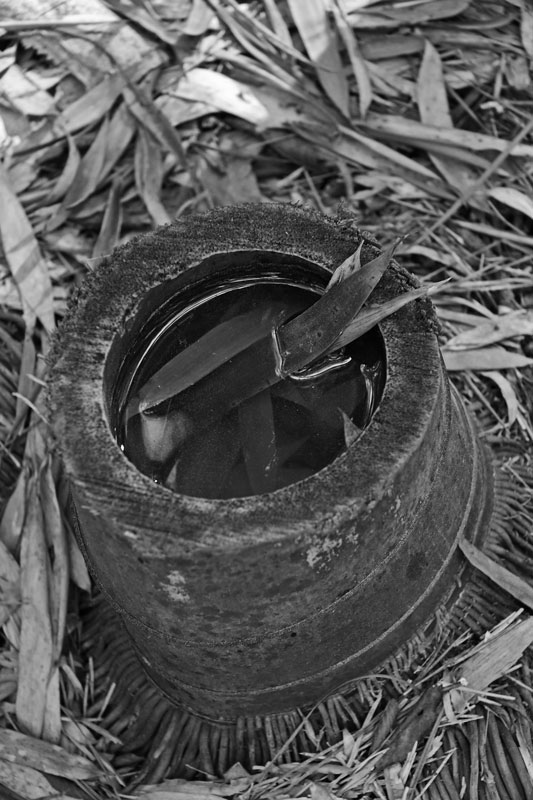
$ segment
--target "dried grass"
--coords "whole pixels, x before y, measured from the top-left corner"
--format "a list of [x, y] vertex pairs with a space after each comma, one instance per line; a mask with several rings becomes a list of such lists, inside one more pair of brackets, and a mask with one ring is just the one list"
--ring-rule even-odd
[[[89, 588], [88, 574], [64, 515], [66, 496], [50, 446], [40, 395], [48, 337], [69, 295], [97, 259], [116, 244], [173, 217], [215, 205], [246, 200], [299, 202], [353, 219], [385, 244], [409, 232], [398, 254], [402, 263], [425, 281], [448, 280], [433, 297], [442, 325], [443, 354], [453, 379], [479, 419], [487, 442], [505, 442], [505, 470], [516, 481], [522, 480], [521, 453], [532, 444], [533, 283], [530, 256], [533, 239], [532, 106], [533, 13], [529, 4], [505, 0], [423, 0], [413, 3], [355, 0], [313, 1], [304, 15], [297, 1], [242, 4], [229, 0], [127, 4], [114, 0], [59, 4], [46, 0], [2, 3], [1, 104], [0, 234], [4, 251], [0, 269], [0, 614], [3, 629], [0, 652], [0, 793], [11, 789], [11, 797], [78, 796], [81, 780], [87, 797], [118, 797], [138, 764], [135, 756], [115, 755], [121, 721], [113, 719], [113, 689], [95, 664], [80, 655], [79, 593]], [[272, 762], [252, 777], [236, 766], [224, 781], [173, 781], [142, 792], [153, 800], [207, 797], [361, 799], [461, 798], [453, 782], [464, 761], [470, 763], [469, 797], [478, 798], [476, 779], [483, 775], [486, 797], [525, 797], [533, 784], [531, 724], [516, 708], [532, 709], [531, 617], [510, 618], [487, 642], [482, 661], [498, 662], [488, 681], [471, 677], [480, 652], [476, 638], [446, 643], [422, 665], [413, 683], [404, 682], [400, 703], [384, 704], [377, 688], [365, 721], [346, 730], [341, 741], [297, 763]], [[424, 736], [408, 720], [421, 702], [428, 711]], [[512, 656], [501, 666], [501, 641]], [[523, 518], [524, 537], [531, 536], [531, 519]], [[508, 677], [491, 682], [512, 664]], [[470, 696], [460, 678], [468, 673]], [[514, 739], [504, 723], [513, 720]]]

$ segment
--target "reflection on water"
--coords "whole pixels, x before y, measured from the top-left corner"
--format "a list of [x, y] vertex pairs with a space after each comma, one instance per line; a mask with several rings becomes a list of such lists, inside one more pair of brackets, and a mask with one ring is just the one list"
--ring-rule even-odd
[[[274, 326], [307, 308], [317, 297], [316, 292], [286, 283], [251, 279], [228, 291], [213, 293], [178, 313], [145, 343], [143, 354], [131, 371], [129, 391], [123, 404], [117, 438], [128, 459], [154, 480], [179, 493], [200, 497], [225, 498], [265, 493], [299, 481], [325, 467], [359, 437], [378, 404], [383, 389], [385, 369], [380, 335], [372, 331], [340, 352], [310, 366], [307, 370], [213, 413], [207, 419], [199, 419], [189, 393], [181, 390], [195, 377], [196, 381], [210, 371], [214, 361], [229, 363], [235, 353], [269, 333]], [[144, 410], [138, 399], [150, 393], [162, 401]], [[224, 381], [223, 367], [215, 374]]]

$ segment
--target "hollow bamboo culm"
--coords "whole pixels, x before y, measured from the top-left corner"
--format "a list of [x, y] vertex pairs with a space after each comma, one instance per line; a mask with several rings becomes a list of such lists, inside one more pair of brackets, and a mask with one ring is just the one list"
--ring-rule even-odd
[[[55, 433], [71, 487], [73, 516], [80, 544], [97, 586], [121, 620], [144, 671], [170, 701], [202, 719], [232, 723], [238, 719], [291, 712], [309, 706], [373, 670], [414, 637], [444, 603], [453, 604], [462, 567], [456, 545], [462, 535], [479, 544], [489, 527], [492, 510], [492, 465], [457, 394], [452, 391], [440, 358], [435, 314], [427, 298], [408, 305], [380, 325], [386, 361], [386, 382], [380, 405], [365, 433], [327, 466], [306, 479], [273, 492], [239, 498], [211, 499], [177, 494], [153, 482], [126, 459], [113, 434], [115, 384], [122, 365], [157, 307], [171, 298], [235, 274], [296, 274], [304, 283], [309, 276], [325, 285], [332, 270], [363, 242], [361, 261], [365, 264], [379, 252], [376, 244], [350, 225], [296, 207], [268, 204], [219, 209], [178, 221], [119, 248], [85, 281], [65, 320], [51, 358], [50, 399]], [[386, 300], [416, 285], [415, 279], [393, 262], [371, 300]]]

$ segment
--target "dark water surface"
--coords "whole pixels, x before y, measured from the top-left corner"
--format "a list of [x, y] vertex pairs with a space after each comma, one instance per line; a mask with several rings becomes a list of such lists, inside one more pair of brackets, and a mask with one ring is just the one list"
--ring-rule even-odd
[[[117, 438], [127, 458], [142, 472], [176, 492], [200, 497], [225, 498], [265, 493], [302, 480], [331, 463], [363, 430], [380, 400], [385, 378], [384, 350], [380, 334], [374, 330], [330, 358], [311, 365], [303, 374], [285, 379], [228, 408], [221, 408], [205, 422], [197, 420], [187, 392], [172, 395], [153, 407], [133, 414], [131, 399], [141, 397], [149, 381], [159, 389], [179, 377], [194, 375], [198, 379], [212, 370], [212, 365], [230, 361], [235, 352], [267, 334], [277, 325], [304, 310], [319, 297], [315, 291], [286, 283], [251, 279], [219, 292], [214, 291], [178, 312], [146, 341], [140, 357], [130, 371], [129, 390], [120, 414]], [[180, 354], [179, 367], [162, 368]]]

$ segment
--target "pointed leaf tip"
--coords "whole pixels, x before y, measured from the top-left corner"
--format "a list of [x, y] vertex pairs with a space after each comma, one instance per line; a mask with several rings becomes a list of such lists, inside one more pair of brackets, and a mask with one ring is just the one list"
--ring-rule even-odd
[[347, 277], [361, 268], [361, 262], [360, 258], [363, 244], [365, 242], [361, 241], [356, 251], [351, 255], [335, 269], [326, 287], [326, 292], [335, 285], [346, 279]]

